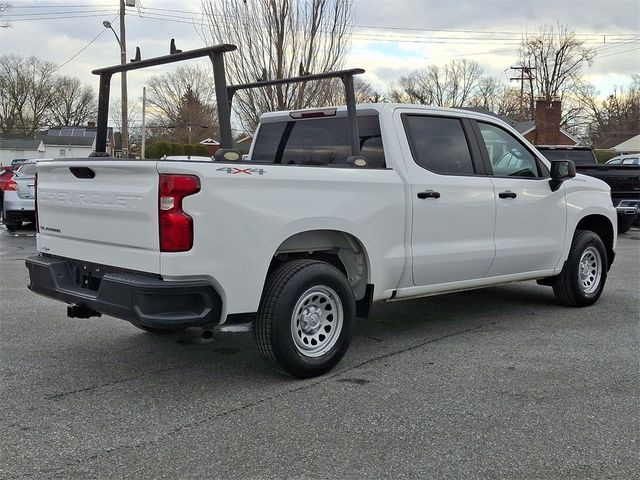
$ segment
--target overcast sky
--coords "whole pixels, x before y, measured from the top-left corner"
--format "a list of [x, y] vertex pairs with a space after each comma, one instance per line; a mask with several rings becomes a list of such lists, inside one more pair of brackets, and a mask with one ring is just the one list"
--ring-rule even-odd
[[[383, 94], [387, 84], [414, 69], [431, 64], [444, 64], [454, 57], [477, 60], [485, 71], [506, 79], [511, 75], [509, 68], [516, 60], [517, 43], [522, 32], [535, 31], [542, 23], [565, 23], [599, 52], [594, 64], [584, 72], [604, 96], [616, 85], [627, 83], [631, 74], [640, 72], [640, 0], [355, 0], [356, 13], [353, 42], [346, 66], [366, 68], [367, 79]], [[118, 2], [106, 0], [63, 0], [9, 1], [13, 6], [1, 19], [11, 23], [11, 28], [0, 28], [0, 52], [40, 56], [61, 65], [60, 73], [77, 76], [84, 82], [97, 86], [97, 78], [90, 74], [91, 69], [119, 63], [119, 50], [112, 32], [103, 27], [102, 20], [112, 20], [117, 31]], [[139, 0], [139, 10], [128, 9], [126, 17], [128, 56], [133, 57], [135, 46], [140, 46], [145, 57], [167, 54], [170, 38], [175, 38], [179, 49], [204, 47], [194, 25], [200, 22], [200, 0]], [[129, 97], [140, 97], [146, 76], [166, 71], [172, 66], [164, 66], [129, 75]], [[119, 81], [113, 81], [112, 96], [119, 96]]]

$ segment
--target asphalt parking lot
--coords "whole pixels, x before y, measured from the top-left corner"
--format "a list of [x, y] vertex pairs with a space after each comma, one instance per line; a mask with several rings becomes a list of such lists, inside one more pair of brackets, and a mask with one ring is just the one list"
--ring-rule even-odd
[[619, 238], [618, 254], [601, 301], [589, 309], [572, 309], [556, 305], [551, 290], [531, 282], [378, 306], [371, 320], [359, 320], [352, 346], [338, 368], [322, 377], [301, 382], [280, 374], [261, 361], [245, 326], [217, 331], [206, 341], [196, 329], [178, 335], [158, 337], [111, 318], [86, 320], [68, 319], [63, 305], [29, 293], [23, 258], [35, 252], [35, 234], [27, 229], [12, 235], [0, 226], [0, 373], [2, 394], [0, 478], [332, 478], [535, 479], [638, 478], [640, 415], [639, 326], [640, 310], [640, 230], [633, 230]]

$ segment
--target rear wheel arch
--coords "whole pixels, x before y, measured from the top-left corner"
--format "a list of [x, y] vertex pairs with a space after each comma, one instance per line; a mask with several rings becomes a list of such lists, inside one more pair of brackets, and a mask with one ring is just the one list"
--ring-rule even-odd
[[297, 259], [314, 259], [324, 261], [333, 265], [343, 273], [351, 286], [357, 301], [365, 298], [370, 290], [367, 286], [370, 281], [371, 276], [369, 259], [365, 248], [362, 242], [352, 234], [337, 230], [312, 230], [297, 233], [284, 240], [275, 251], [269, 266], [268, 275], [284, 263]]

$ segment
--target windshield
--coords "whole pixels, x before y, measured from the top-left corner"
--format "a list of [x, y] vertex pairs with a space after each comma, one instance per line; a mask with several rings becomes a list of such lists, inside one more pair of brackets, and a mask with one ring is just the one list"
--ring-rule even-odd
[[572, 160], [577, 165], [592, 165], [597, 163], [591, 150], [563, 149], [541, 149], [539, 150], [549, 161], [558, 160]]

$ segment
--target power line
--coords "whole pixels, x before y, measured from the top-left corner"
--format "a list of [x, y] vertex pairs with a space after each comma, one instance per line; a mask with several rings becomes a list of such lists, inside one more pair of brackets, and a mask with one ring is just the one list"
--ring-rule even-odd
[[78, 14], [99, 12], [112, 11], [113, 9], [112, 7], [108, 8], [104, 7], [106, 8], [94, 9], [79, 10], [69, 11], [58, 11], [46, 12], [24, 13], [19, 13], [3, 14], [3, 17], [10, 17], [21, 16], [27, 17], [49, 15], [55, 15]]
[[617, 41], [610, 44], [599, 47], [596, 47], [595, 50], [600, 51], [618, 47], [619, 46], [637, 42], [640, 41], [640, 35], [636, 35], [636, 36], [624, 41]]
[[[521, 36], [527, 32], [505, 31], [462, 30], [454, 29], [432, 29], [420, 28], [398, 27], [375, 25], [353, 24], [349, 26], [355, 27], [385, 30], [415, 31], [432, 32], [463, 33], [489, 34], [508, 35], [514, 35]], [[147, 10], [163, 12], [169, 12], [202, 16], [202, 12], [177, 9], [169, 9], [150, 7], [141, 7], [142, 11]], [[614, 37], [618, 36], [625, 37], [631, 36], [636, 34], [626, 34], [578, 33], [572, 33], [577, 36], [590, 36], [600, 38], [604, 35], [610, 37]], [[230, 19], [243, 20], [242, 16], [216, 16]], [[555, 33], [554, 31], [553, 35], [562, 35], [561, 32]]]
[[[447, 37], [419, 38], [408, 36], [354, 32], [351, 37], [357, 40], [365, 40], [385, 42], [428, 44], [453, 44], [451, 43], [464, 44], [505, 45], [519, 45], [521, 41], [509, 40], [503, 40], [496, 38]], [[206, 26], [206, 22], [202, 20], [190, 19], [181, 16], [151, 13], [146, 13], [139, 18], [200, 26]], [[247, 26], [243, 27], [257, 30], [255, 26]], [[327, 34], [330, 32], [320, 32]]]
[[100, 5], [92, 4], [78, 4], [60, 5], [62, 4], [54, 5], [25, 5], [21, 6], [15, 2], [12, 2], [12, 8], [17, 9], [43, 8], [75, 8], [98, 7], [109, 7], [113, 8], [117, 7], [117, 4], [104, 4]]
[[[522, 41], [514, 39], [502, 39], [495, 37], [444, 37], [442, 36], [427, 38], [408, 35], [386, 34], [380, 34], [365, 32], [353, 32], [351, 37], [357, 40], [365, 40], [385, 42], [425, 44], [451, 44], [453, 43], [462, 44], [509, 45], [520, 45]], [[163, 13], [147, 12], [151, 10], [177, 12], [184, 12], [184, 11], [173, 9], [161, 9], [142, 7], [140, 18], [186, 24], [200, 26], [206, 26], [207, 22], [203, 18], [186, 17], [183, 15], [176, 15]], [[245, 25], [244, 28], [258, 29], [255, 25]], [[494, 32], [479, 32], [485, 35], [488, 35]], [[594, 41], [590, 40], [585, 43], [591, 43]]]
[[[83, 47], [75, 54], [66, 61], [56, 68], [53, 72], [54, 73], [56, 72], [66, 65], [74, 59], [84, 51], [107, 30], [106, 28], [102, 28], [100, 32], [94, 37]], [[118, 18], [117, 14], [112, 21], [113, 22]]]
[[103, 17], [105, 14], [90, 14], [88, 15], [75, 15], [71, 16], [67, 15], [63, 16], [53, 16], [34, 18], [28, 18], [10, 19], [10, 22], [32, 21], [47, 20], [66, 20], [71, 19], [82, 18]]
[[599, 58], [604, 58], [629, 52], [633, 51], [638, 50], [640, 49], [640, 47], [634, 47], [634, 48], [617, 52], [611, 53], [598, 57]]

